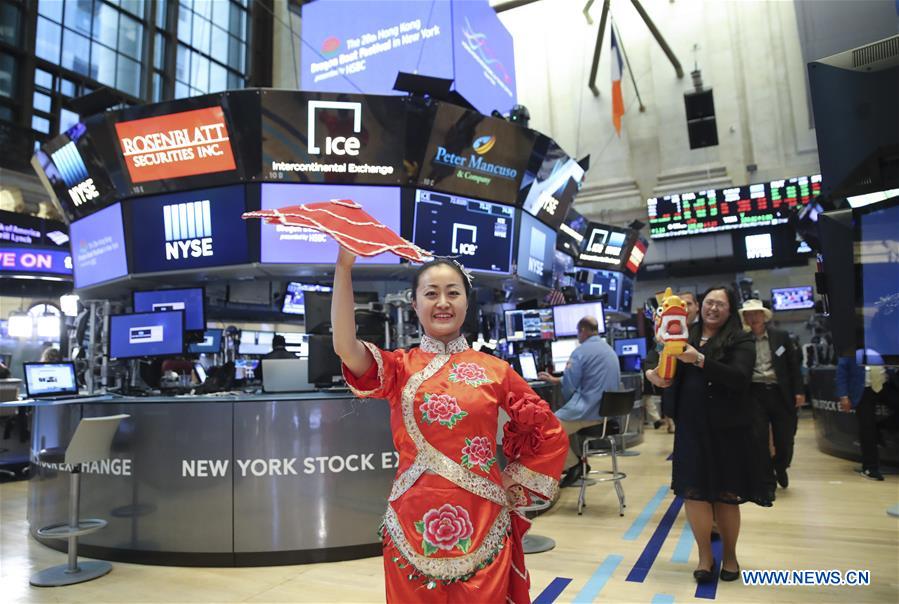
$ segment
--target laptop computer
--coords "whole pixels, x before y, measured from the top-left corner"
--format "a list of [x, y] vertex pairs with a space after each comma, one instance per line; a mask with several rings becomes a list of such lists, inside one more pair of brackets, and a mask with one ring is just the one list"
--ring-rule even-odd
[[294, 359], [262, 359], [263, 369], [263, 392], [271, 393], [314, 391], [314, 386], [308, 383], [308, 358], [296, 358]]
[[74, 362], [30, 362], [24, 364], [25, 382], [27, 397], [37, 399], [57, 399], [74, 397], [78, 395], [78, 388], [75, 371]]

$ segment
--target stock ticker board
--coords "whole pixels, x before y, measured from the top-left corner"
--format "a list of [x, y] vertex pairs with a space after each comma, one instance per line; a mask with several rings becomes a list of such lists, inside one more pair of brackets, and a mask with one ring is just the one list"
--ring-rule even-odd
[[733, 229], [782, 224], [787, 222], [791, 213], [811, 202], [821, 191], [821, 175], [813, 175], [729, 188], [668, 195], [649, 199], [647, 203], [651, 238], [662, 238], [701, 234]]

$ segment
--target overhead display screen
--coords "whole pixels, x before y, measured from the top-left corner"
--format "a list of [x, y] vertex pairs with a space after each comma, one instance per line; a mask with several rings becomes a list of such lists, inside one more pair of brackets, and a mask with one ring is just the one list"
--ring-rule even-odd
[[67, 276], [72, 274], [72, 260], [70, 254], [65, 251], [34, 248], [10, 247], [0, 245], [0, 274], [23, 273], [36, 273]]
[[864, 357], [860, 362], [866, 361], [872, 364], [899, 364], [899, 198], [853, 210], [855, 221], [855, 258], [857, 278], [856, 295], [856, 323], [859, 330], [859, 347], [864, 346]]
[[585, 217], [572, 208], [570, 208], [567, 213], [565, 219], [558, 229], [557, 244], [557, 249], [575, 258], [578, 256], [583, 245], [589, 222]]
[[618, 270], [629, 260], [631, 248], [634, 242], [633, 231], [623, 228], [591, 222], [588, 226], [583, 246], [576, 262], [577, 266]]
[[585, 172], [578, 162], [567, 156], [557, 144], [547, 137], [540, 136], [535, 148], [531, 163], [522, 180], [519, 198], [525, 211], [557, 229], [562, 225], [584, 178]]
[[493, 118], [442, 102], [438, 107], [419, 177], [419, 184], [425, 187], [436, 188], [456, 194], [512, 204], [517, 200], [520, 182], [526, 170], [536, 136], [534, 132], [502, 119]]
[[132, 184], [166, 180], [196, 175], [233, 171], [237, 168], [224, 112], [220, 105], [215, 106], [115, 123], [115, 128], [123, 159]]
[[71, 247], [75, 289], [83, 288], [124, 276], [128, 274], [127, 258], [121, 204], [117, 203], [70, 224]]
[[552, 285], [556, 232], [551, 228], [526, 213], [522, 213], [519, 234], [517, 262], [517, 273], [520, 278], [548, 287]]
[[369, 0], [319, 0], [302, 6], [302, 50], [297, 49], [301, 66], [301, 88], [307, 90], [352, 93], [387, 94], [405, 94], [393, 88], [398, 72], [418, 74], [453, 79], [451, 3], [443, 1], [382, 0], [374, 11]]
[[[375, 187], [340, 185], [266, 184], [262, 185], [261, 206], [263, 210], [336, 199], [350, 199], [362, 206], [365, 211], [395, 232], [399, 234], [401, 215], [400, 188], [396, 187]], [[260, 220], [261, 262], [267, 263], [312, 264], [333, 264], [337, 259], [338, 245], [330, 236], [315, 230], [303, 227], [268, 224]], [[358, 256], [356, 262], [362, 264], [399, 264], [399, 257], [388, 252], [371, 257]]]
[[[38, 165], [54, 191], [62, 209], [69, 221], [77, 220], [115, 201], [115, 193], [105, 169], [98, 156], [87, 125], [79, 122], [64, 133], [48, 142], [34, 155]], [[88, 120], [89, 124], [96, 125], [104, 120], [99, 117]]]
[[411, 180], [404, 166], [405, 136], [405, 98], [305, 93], [289, 91], [263, 91], [262, 96], [262, 153], [263, 179], [270, 180], [334, 184], [347, 183], [370, 184], [404, 184]]
[[809, 309], [814, 307], [814, 295], [812, 286], [795, 286], [797, 287], [779, 288], [771, 288], [772, 309], [776, 311], [786, 310]]
[[514, 232], [515, 208], [506, 206], [417, 189], [415, 199], [413, 243], [439, 256], [454, 256], [469, 269], [503, 273], [509, 273], [511, 269], [512, 241]]
[[452, 2], [453, 40], [454, 88], [481, 113], [490, 114], [494, 109], [506, 114], [517, 102], [513, 41], [511, 33], [505, 28], [495, 11], [487, 0]]
[[821, 175], [813, 175], [729, 188], [668, 195], [649, 199], [648, 206], [650, 233], [652, 238], [663, 238], [786, 223], [793, 209], [807, 206], [821, 191]]
[[246, 223], [241, 217], [245, 209], [245, 188], [241, 185], [133, 199], [129, 206], [132, 259], [132, 271], [138, 273], [201, 268], [242, 264], [250, 261]]

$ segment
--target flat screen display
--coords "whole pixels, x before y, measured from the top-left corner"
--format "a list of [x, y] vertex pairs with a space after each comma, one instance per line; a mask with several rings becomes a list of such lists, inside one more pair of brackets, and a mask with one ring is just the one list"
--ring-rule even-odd
[[595, 318], [599, 325], [599, 333], [604, 333], [605, 329], [603, 304], [600, 302], [588, 302], [584, 303], [554, 306], [553, 308], [556, 337], [569, 337], [577, 335], [577, 323], [586, 316], [591, 316]]
[[419, 177], [420, 186], [437, 189], [455, 194], [512, 204], [517, 200], [521, 180], [527, 168], [536, 136], [534, 132], [502, 119], [494, 118], [442, 102], [438, 107]]
[[633, 232], [627, 229], [604, 224], [591, 222], [588, 227], [583, 246], [577, 260], [577, 265], [592, 268], [620, 270], [629, 257], [631, 247], [633, 243]]
[[646, 340], [643, 338], [627, 338], [614, 341], [614, 347], [615, 353], [619, 356], [626, 356], [635, 355], [645, 359], [646, 353]]
[[526, 213], [522, 213], [519, 234], [517, 262], [517, 273], [520, 278], [548, 287], [553, 285], [553, 264], [556, 245], [556, 232], [552, 228]]
[[201, 342], [190, 343], [188, 346], [188, 352], [194, 354], [216, 354], [221, 352], [221, 344], [223, 329], [208, 329], [204, 331]]
[[333, 288], [326, 286], [296, 282], [289, 282], [286, 287], [281, 312], [287, 314], [305, 315], [305, 291], [315, 291], [330, 292]]
[[[325, 201], [332, 199], [350, 199], [361, 205], [366, 212], [396, 232], [400, 233], [401, 208], [399, 187], [354, 186], [350, 185], [282, 184], [264, 183], [262, 187], [261, 209], [278, 209], [286, 206]], [[267, 263], [310, 264], [333, 264], [337, 259], [338, 245], [330, 236], [315, 230], [302, 227], [267, 224], [260, 220], [261, 262]], [[358, 256], [356, 262], [360, 264], [399, 264], [399, 257], [391, 253], [384, 253], [373, 257]]]
[[[540, 160], [535, 172], [529, 168], [523, 179], [519, 196], [522, 201], [522, 208], [528, 213], [556, 229], [562, 225], [586, 173], [576, 160], [567, 156], [556, 143], [547, 137], [540, 137], [534, 152], [539, 158], [532, 158], [532, 162]], [[537, 146], [545, 149], [542, 154], [538, 154]]]
[[745, 248], [745, 254], [746, 260], [768, 259], [774, 257], [772, 236], [771, 233], [758, 233], [744, 236]]
[[235, 359], [235, 380], [251, 380], [255, 379], [255, 373], [260, 363], [260, 359]]
[[246, 330], [242, 330], [240, 334], [238, 354], [264, 355], [272, 351], [272, 344], [274, 332]]
[[772, 307], [774, 311], [785, 310], [809, 309], [814, 307], [814, 295], [812, 286], [797, 286], [799, 287], [779, 288], [772, 288], [771, 293]]
[[557, 248], [562, 251], [571, 256], [577, 258], [584, 243], [584, 239], [587, 232], [589, 220], [572, 208], [568, 212], [563, 222], [559, 228], [557, 240]]
[[728, 188], [674, 194], [647, 199], [651, 238], [663, 238], [787, 223], [792, 210], [806, 206], [821, 193], [821, 175], [812, 175]]
[[852, 211], [856, 219], [855, 229], [856, 274], [859, 281], [856, 287], [856, 316], [860, 321], [862, 332], [859, 343], [863, 342], [866, 362], [874, 364], [899, 364], [899, 200], [891, 200]]
[[84, 288], [128, 275], [127, 258], [121, 204], [117, 203], [70, 224], [70, 232], [75, 289]]
[[133, 292], [133, 306], [134, 312], [152, 312], [180, 310], [185, 311], [185, 330], [190, 331], [201, 331], [205, 329], [205, 300], [203, 287], [178, 289], [139, 291]]
[[564, 371], [571, 355], [579, 345], [577, 338], [568, 338], [554, 341], [551, 344], [551, 351], [554, 371], [559, 372]]
[[286, 350], [294, 353], [300, 357], [308, 357], [309, 352], [309, 348], [308, 344], [309, 334], [290, 332], [283, 332], [279, 334], [285, 338]]
[[176, 355], [184, 353], [184, 311], [172, 311], [109, 315], [109, 351], [110, 357], [119, 359]]
[[27, 395], [32, 398], [37, 398], [49, 396], [78, 395], [78, 390], [74, 363], [24, 363], [25, 383]]
[[410, 2], [406, 0], [382, 0], [374, 11], [369, 0], [320, 0], [302, 6], [302, 53], [298, 47], [301, 73], [301, 89], [332, 92], [383, 94], [405, 94], [393, 88], [398, 72], [413, 73], [453, 80], [451, 3], [447, 2]]
[[525, 352], [518, 355], [521, 370], [521, 374], [524, 379], [528, 381], [534, 381], [538, 380], [538, 374], [535, 359], [533, 353]]
[[551, 340], [555, 338], [552, 307], [543, 309], [511, 310], [505, 311], [506, 338], [510, 341], [541, 340]]
[[153, 196], [136, 199], [130, 203], [130, 237], [132, 241], [132, 268], [135, 273], [155, 272], [224, 266], [249, 263], [250, 259], [246, 222], [241, 217], [245, 210], [245, 186], [238, 185]]
[[70, 254], [66, 251], [48, 249], [0, 246], [0, 274], [35, 273], [54, 275], [72, 275], [72, 262]]
[[415, 199], [413, 243], [439, 256], [454, 256], [469, 269], [509, 274], [511, 267], [512, 243], [516, 210], [512, 207], [417, 189]]

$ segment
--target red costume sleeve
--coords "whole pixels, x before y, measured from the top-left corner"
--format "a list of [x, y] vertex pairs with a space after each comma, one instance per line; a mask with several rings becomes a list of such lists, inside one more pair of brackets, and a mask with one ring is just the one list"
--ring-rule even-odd
[[397, 374], [402, 364], [398, 356], [403, 351], [395, 351], [387, 352], [368, 342], [363, 343], [369, 351], [374, 361], [371, 366], [362, 376], [356, 377], [345, 365], [341, 363], [343, 376], [354, 395], [361, 398], [390, 398], [398, 382]]
[[511, 420], [504, 426], [503, 451], [509, 463], [504, 471], [506, 478], [547, 499], [553, 499], [557, 493], [559, 480], [569, 445], [568, 438], [548, 404], [539, 397], [516, 372], [510, 370], [505, 377], [508, 395], [502, 405]]

